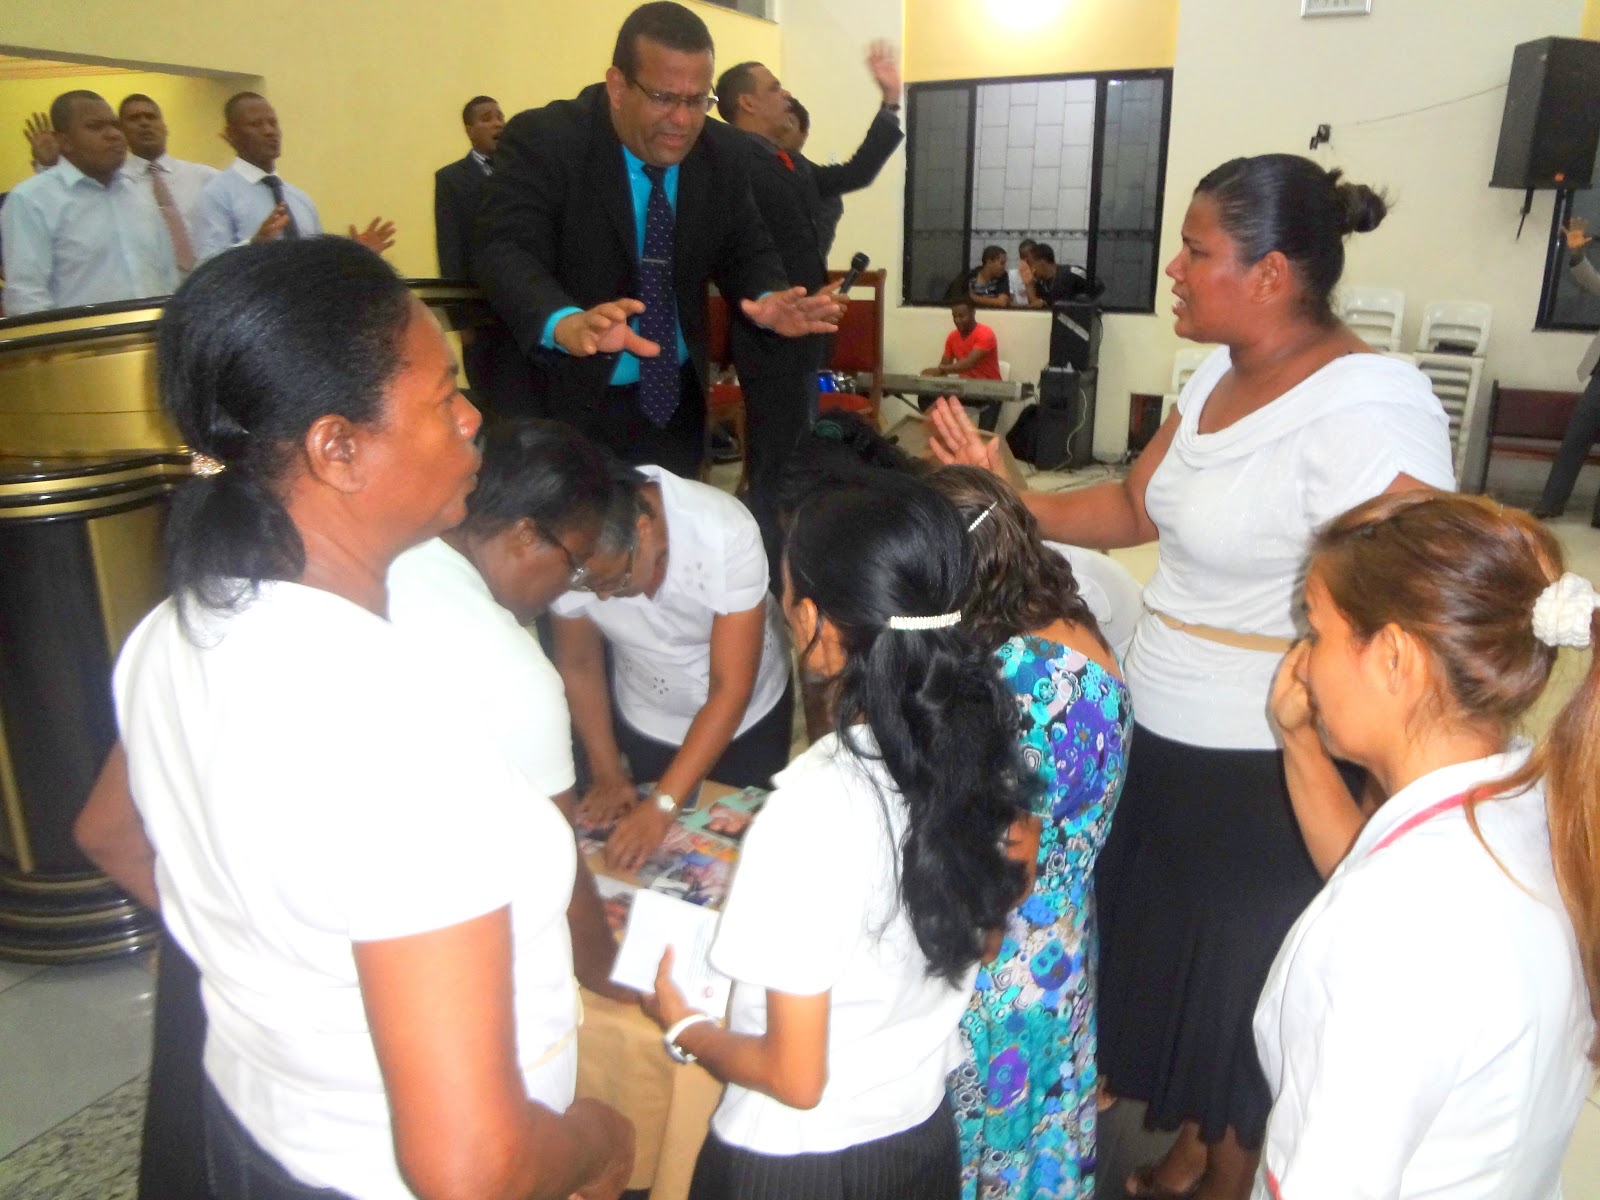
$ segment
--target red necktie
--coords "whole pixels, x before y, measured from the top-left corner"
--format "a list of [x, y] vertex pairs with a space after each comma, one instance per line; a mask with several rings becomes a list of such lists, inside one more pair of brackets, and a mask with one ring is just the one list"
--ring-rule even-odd
[[777, 156], [787, 170], [793, 172], [795, 169], [793, 161], [789, 154], [785, 151], [781, 149], [777, 151]]

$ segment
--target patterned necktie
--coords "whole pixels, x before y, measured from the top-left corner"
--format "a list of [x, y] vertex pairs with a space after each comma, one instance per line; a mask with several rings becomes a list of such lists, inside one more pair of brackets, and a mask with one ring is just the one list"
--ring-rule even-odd
[[284, 205], [288, 216], [287, 222], [280, 235], [285, 238], [298, 238], [300, 233], [292, 211], [288, 209], [281, 179], [273, 174], [266, 174], [260, 181], [269, 188], [272, 194], [275, 205]]
[[148, 169], [156, 202], [168, 230], [173, 249], [176, 266], [181, 274], [186, 275], [192, 271], [195, 264], [195, 257], [190, 237], [167, 184], [163, 177], [165, 169], [153, 161]]
[[665, 427], [680, 404], [680, 371], [677, 352], [677, 325], [673, 265], [675, 217], [664, 187], [665, 168], [646, 164], [642, 168], [652, 186], [646, 208], [643, 252], [639, 269], [639, 297], [646, 309], [638, 318], [639, 335], [661, 346], [657, 357], [641, 357], [638, 399], [644, 414], [656, 427]]

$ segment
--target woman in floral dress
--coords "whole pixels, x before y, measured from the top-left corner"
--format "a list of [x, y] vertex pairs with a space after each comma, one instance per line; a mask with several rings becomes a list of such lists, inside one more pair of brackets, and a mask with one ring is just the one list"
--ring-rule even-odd
[[1012, 912], [995, 956], [980, 968], [973, 999], [961, 1023], [966, 1058], [949, 1081], [963, 1153], [963, 1200], [1085, 1197], [1092, 1194], [1096, 1135], [1095, 980], [1098, 951], [1091, 876], [1122, 787], [1133, 711], [1117, 664], [1081, 597], [1065, 560], [1041, 544], [1033, 518], [1014, 493], [987, 472], [955, 466], [935, 473], [932, 484], [955, 502], [969, 520], [978, 562], [978, 589], [965, 608], [967, 623], [993, 646], [1002, 676], [1017, 697], [1023, 753], [1045, 784], [1034, 804], [1040, 823], [1033, 887], [1024, 902]]

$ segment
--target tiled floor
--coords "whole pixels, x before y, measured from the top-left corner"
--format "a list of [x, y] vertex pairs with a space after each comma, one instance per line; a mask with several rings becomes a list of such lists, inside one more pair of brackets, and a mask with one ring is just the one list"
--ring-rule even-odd
[[[131, 1200], [143, 1072], [148, 1064], [153, 977], [145, 957], [105, 964], [43, 968], [0, 963], [0, 1200]], [[1142, 1131], [1139, 1108], [1123, 1103], [1106, 1116], [1102, 1144], [1103, 1196], [1119, 1194], [1114, 1182], [1135, 1165], [1160, 1150], [1160, 1137]], [[1567, 1161], [1565, 1179], [1567, 1200], [1600, 1200], [1600, 1101], [1593, 1097], [1583, 1112]], [[1573, 514], [1552, 524], [1569, 554], [1569, 568], [1600, 579], [1600, 536], [1585, 521], [1592, 490], [1570, 506]], [[1142, 581], [1154, 570], [1153, 546], [1116, 554]], [[1519, 499], [1538, 486], [1512, 471], [1494, 489]], [[1568, 687], [1582, 669], [1582, 655], [1569, 651], [1561, 667]], [[1035, 477], [1033, 486], [1052, 488], [1079, 482], [1079, 478]], [[1552, 706], [1546, 704], [1534, 717], [1535, 726], [1547, 723]]]

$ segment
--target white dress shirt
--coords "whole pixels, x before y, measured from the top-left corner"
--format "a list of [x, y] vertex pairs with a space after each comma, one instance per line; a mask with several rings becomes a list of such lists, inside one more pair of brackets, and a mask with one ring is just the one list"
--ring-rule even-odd
[[197, 237], [200, 199], [206, 184], [220, 173], [216, 168], [203, 164], [177, 159], [166, 153], [152, 162], [130, 153], [126, 166], [128, 174], [142, 181], [143, 186], [149, 188], [149, 173], [153, 165], [162, 172], [193, 244]]
[[[231, 247], [249, 241], [271, 213], [275, 205], [271, 188], [263, 182], [268, 173], [237, 157], [227, 169], [217, 173], [205, 186], [200, 197], [197, 235], [194, 240], [197, 264]], [[306, 193], [279, 177], [285, 201], [301, 236], [313, 236], [322, 233], [317, 207]]]
[[1255, 1041], [1273, 1098], [1254, 1200], [1443, 1200], [1554, 1200], [1561, 1195], [1561, 1161], [1591, 1081], [1586, 1052], [1594, 1032], [1578, 950], [1554, 880], [1542, 787], [1483, 802], [1475, 808], [1481, 842], [1455, 797], [1506, 777], [1524, 763], [1529, 747], [1523, 742], [1509, 752], [1436, 770], [1400, 790], [1374, 814], [1339, 867], [1290, 931], [1278, 953], [1255, 1011]]
[[19, 183], [0, 208], [0, 239], [4, 239], [5, 315], [14, 316], [72, 306], [168, 295], [176, 288], [179, 279], [166, 226], [146, 183], [122, 166], [106, 185], [95, 180], [64, 159], [53, 168]]

